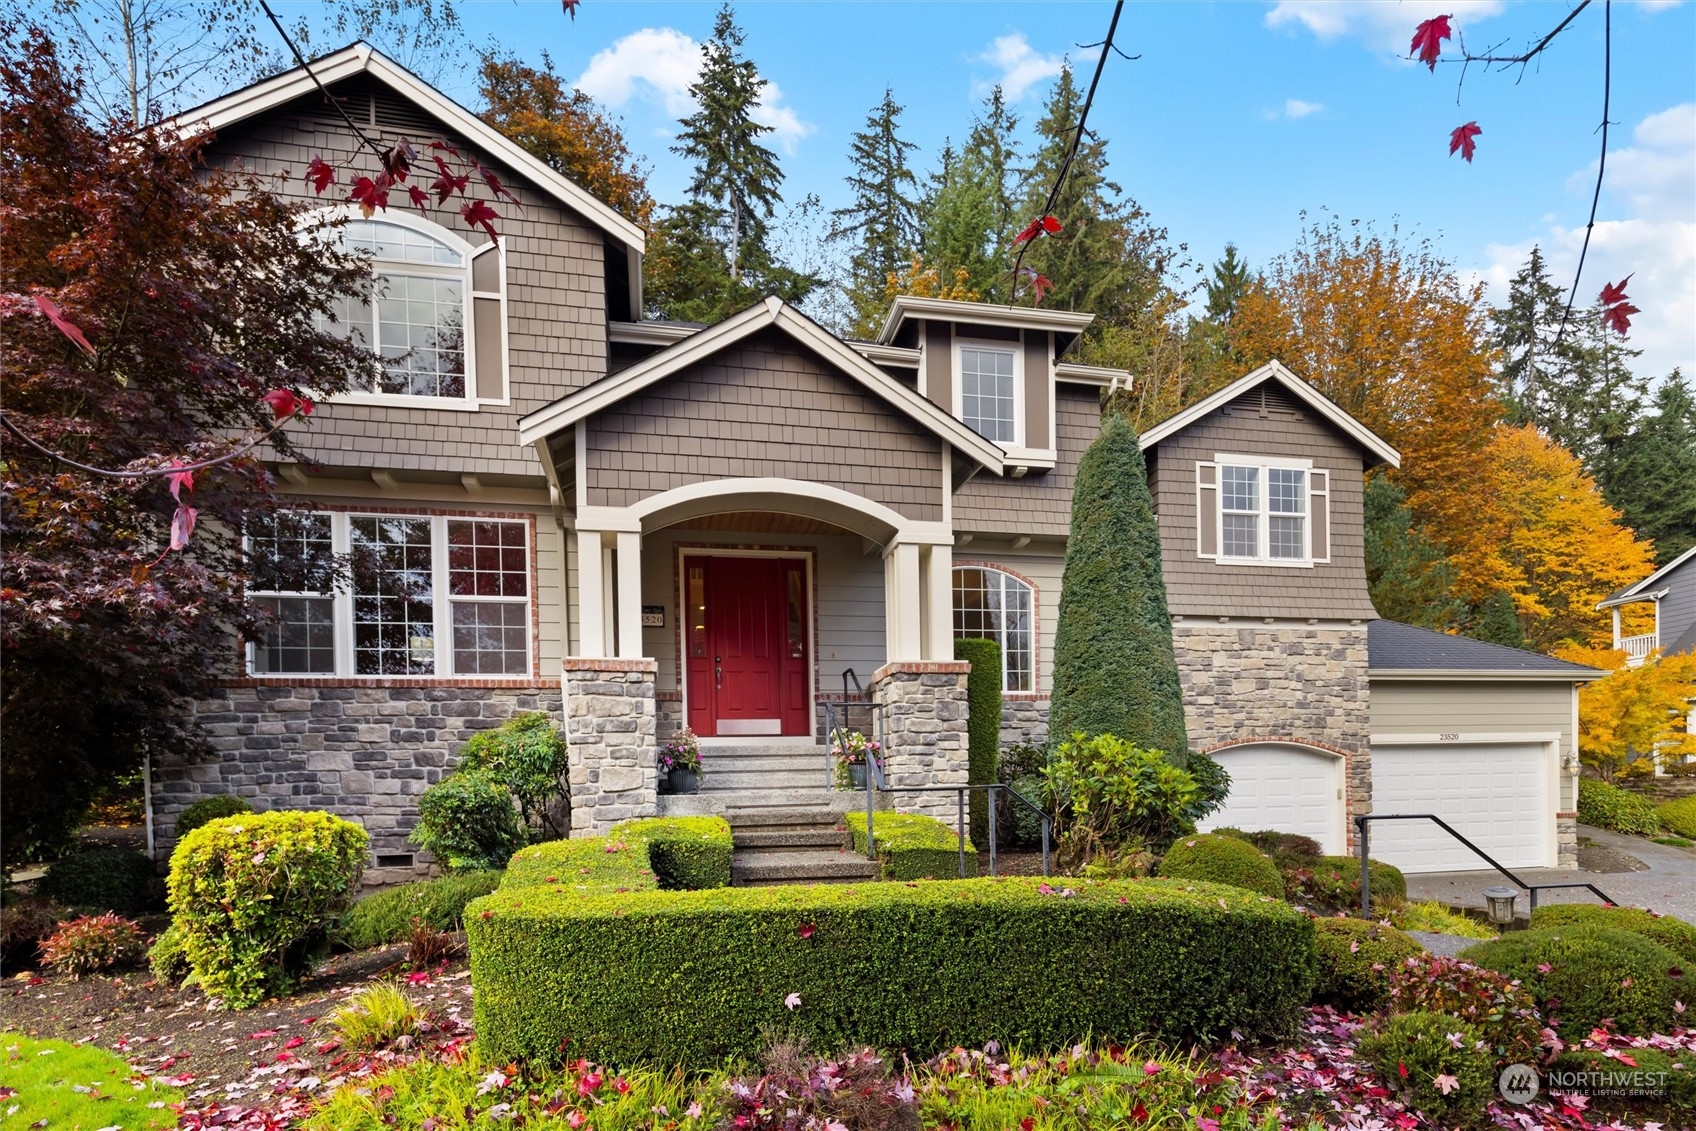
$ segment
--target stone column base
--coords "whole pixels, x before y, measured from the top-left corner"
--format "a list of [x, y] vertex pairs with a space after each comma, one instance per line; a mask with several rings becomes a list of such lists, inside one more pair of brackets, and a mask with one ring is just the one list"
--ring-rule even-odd
[[1576, 869], [1578, 865], [1578, 815], [1576, 811], [1561, 811], [1556, 813], [1557, 857], [1557, 867], [1564, 869]]
[[928, 814], [953, 826], [957, 807], [956, 794], [940, 792], [902, 793], [902, 786], [964, 785], [968, 779], [968, 708], [966, 682], [971, 665], [963, 661], [891, 662], [872, 674], [871, 693], [879, 714], [884, 755], [884, 775], [898, 811]]
[[603, 835], [618, 821], [657, 814], [655, 659], [569, 658], [563, 661], [563, 690], [571, 795], [571, 837]]

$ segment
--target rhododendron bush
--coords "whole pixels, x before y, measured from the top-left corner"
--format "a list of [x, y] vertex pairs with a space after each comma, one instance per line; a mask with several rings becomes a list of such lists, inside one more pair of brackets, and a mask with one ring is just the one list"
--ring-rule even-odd
[[261, 623], [246, 601], [238, 538], [243, 521], [276, 505], [260, 458], [293, 458], [290, 430], [304, 427], [311, 399], [372, 381], [375, 358], [318, 324], [340, 300], [368, 288], [369, 270], [255, 178], [203, 167], [199, 139], [88, 121], [77, 112], [80, 86], [42, 32], [6, 22], [0, 69], [0, 137], [5, 175], [0, 181], [0, 358], [6, 446], [0, 528], [5, 550], [0, 581], [7, 733], [1, 851], [11, 861], [51, 846], [81, 813], [95, 787], [138, 764], [144, 751], [190, 743], [180, 702], [205, 690], [219, 661], [232, 656], [227, 630], [256, 631]]

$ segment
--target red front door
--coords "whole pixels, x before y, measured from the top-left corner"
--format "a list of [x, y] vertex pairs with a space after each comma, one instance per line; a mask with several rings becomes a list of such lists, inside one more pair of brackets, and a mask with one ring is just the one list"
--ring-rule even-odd
[[793, 559], [693, 556], [685, 558], [685, 606], [687, 614], [687, 701], [689, 726], [700, 736], [809, 734], [808, 715], [811, 702], [807, 669], [805, 562]]

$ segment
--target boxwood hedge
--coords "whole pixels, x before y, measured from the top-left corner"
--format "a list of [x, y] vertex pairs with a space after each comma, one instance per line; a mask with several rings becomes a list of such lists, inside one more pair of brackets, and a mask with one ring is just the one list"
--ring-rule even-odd
[[501, 891], [538, 887], [546, 887], [583, 897], [658, 889], [658, 881], [650, 864], [646, 842], [604, 837], [588, 837], [547, 842], [521, 850], [511, 858], [500, 886]]
[[1050, 1048], [1084, 1038], [1128, 1040], [1143, 1034], [1182, 1044], [1226, 1035], [1275, 1036], [1291, 1033], [1315, 978], [1312, 920], [1286, 904], [1222, 885], [1177, 881], [1073, 881], [1062, 890], [1034, 878], [591, 894], [557, 883], [514, 887], [510, 884], [471, 905], [467, 912], [479, 1051], [492, 1064], [515, 1058], [546, 1064], [562, 1054], [626, 1066], [645, 1062], [705, 1069], [731, 1056], [754, 1057], [773, 1032], [792, 1031], [827, 1049], [863, 1044], [927, 1054], [957, 1045], [978, 1046], [991, 1039], [1030, 1049]]
[[[872, 823], [877, 855], [885, 879], [905, 881], [923, 879], [960, 879], [960, 839], [956, 830], [929, 816], [890, 812], [876, 814]], [[855, 851], [863, 855], [866, 851], [866, 814], [857, 810], [845, 813], [845, 820], [852, 835]], [[965, 846], [966, 877], [978, 876], [978, 862], [975, 848], [969, 838]]]
[[472, 900], [496, 890], [503, 874], [495, 869], [454, 873], [396, 886], [361, 898], [342, 914], [332, 934], [333, 940], [349, 949], [359, 950], [406, 941], [411, 934], [414, 920], [437, 931], [452, 931], [461, 926], [465, 906]]
[[718, 817], [679, 817], [630, 820], [614, 826], [611, 832], [613, 840], [640, 840], [647, 845], [650, 865], [661, 888], [671, 890], [695, 890], [729, 886], [731, 881], [730, 863], [733, 847], [732, 833], [727, 821]]
[[1688, 965], [1696, 965], [1696, 926], [1676, 917], [1661, 915], [1639, 908], [1570, 903], [1566, 904], [1546, 904], [1532, 911], [1529, 924], [1532, 930], [1590, 924], [1623, 930], [1648, 938], [1674, 952]]

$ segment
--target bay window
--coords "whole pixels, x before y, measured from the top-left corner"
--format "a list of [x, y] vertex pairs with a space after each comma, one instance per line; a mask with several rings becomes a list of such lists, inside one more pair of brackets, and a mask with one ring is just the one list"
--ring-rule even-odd
[[954, 637], [959, 638], [983, 638], [995, 640], [1002, 648], [1003, 691], [1021, 692], [1034, 690], [1034, 650], [1033, 629], [1034, 589], [1014, 575], [989, 567], [955, 567], [953, 576]]

